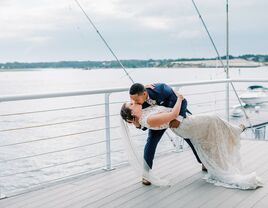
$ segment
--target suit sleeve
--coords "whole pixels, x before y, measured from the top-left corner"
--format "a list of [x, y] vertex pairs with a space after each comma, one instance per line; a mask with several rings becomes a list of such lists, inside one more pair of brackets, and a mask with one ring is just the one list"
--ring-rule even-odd
[[[161, 84], [163, 85], [162, 88], [162, 93], [164, 94], [162, 94], [165, 101], [166, 104], [167, 102], [167, 107], [174, 107], [175, 104], [177, 100], [177, 96], [176, 95], [171, 87], [165, 84]], [[187, 101], [185, 98], [182, 102], [180, 111], [179, 115], [184, 117], [184, 118], [186, 117], [187, 107]]]

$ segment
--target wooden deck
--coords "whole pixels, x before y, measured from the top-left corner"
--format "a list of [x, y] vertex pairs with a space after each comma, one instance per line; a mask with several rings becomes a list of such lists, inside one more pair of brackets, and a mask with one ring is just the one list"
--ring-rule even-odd
[[172, 179], [174, 185], [168, 188], [161, 188], [153, 186], [145, 186], [141, 184], [140, 180], [129, 166], [119, 168], [109, 172], [104, 172], [96, 175], [86, 176], [39, 190], [13, 197], [0, 200], [0, 208], [61, 208], [65, 207], [74, 208], [82, 207], [93, 208], [97, 207], [108, 208], [127, 208], [131, 207], [140, 208], [151, 207], [155, 208], [180, 207], [224, 208], [235, 207], [243, 208], [252, 207], [268, 207], [268, 141], [242, 141], [242, 149], [241, 149], [244, 166], [248, 172], [255, 170], [262, 178], [264, 183], [264, 187], [254, 190], [246, 191], [217, 187], [211, 184], [205, 182], [202, 178], [204, 174], [201, 170], [200, 166], [196, 161], [191, 151], [187, 151], [180, 153], [174, 153], [158, 158], [154, 166], [162, 176], [167, 175]]

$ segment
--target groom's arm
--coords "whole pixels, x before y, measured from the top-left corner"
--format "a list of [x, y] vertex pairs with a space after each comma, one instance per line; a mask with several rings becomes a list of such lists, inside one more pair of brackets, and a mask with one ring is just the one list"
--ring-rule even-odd
[[[175, 104], [177, 100], [177, 97], [173, 89], [169, 86], [165, 84], [161, 84], [162, 86], [162, 94], [165, 101], [166, 104], [167, 102], [167, 106], [165, 107], [173, 107]], [[186, 117], [187, 107], [187, 101], [185, 98], [182, 102], [179, 115], [183, 117], [184, 118]]]

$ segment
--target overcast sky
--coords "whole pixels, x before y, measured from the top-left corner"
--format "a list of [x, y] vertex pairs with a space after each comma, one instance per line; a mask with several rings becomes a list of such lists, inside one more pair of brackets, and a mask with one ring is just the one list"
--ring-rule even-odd
[[[134, 59], [194, 57], [212, 57], [216, 56], [198, 16], [195, 11], [191, 0], [80, 0], [81, 4], [120, 59]], [[0, 62], [21, 61], [30, 62], [72, 60], [113, 60], [113, 58], [76, 4], [74, 0], [0, 0]], [[236, 55], [252, 53], [257, 54], [268, 54], [268, 0], [262, 0], [254, 1], [250, 0], [229, 0], [230, 20], [230, 53]], [[195, 0], [221, 54], [224, 55], [225, 51], [226, 37], [225, 0]]]

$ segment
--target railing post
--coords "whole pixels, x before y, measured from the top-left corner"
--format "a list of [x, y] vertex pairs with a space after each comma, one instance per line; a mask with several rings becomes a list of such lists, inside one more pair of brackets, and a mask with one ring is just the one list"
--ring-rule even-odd
[[230, 115], [229, 110], [230, 106], [229, 105], [229, 101], [230, 97], [229, 92], [229, 82], [227, 82], [226, 85], [226, 120], [229, 121], [229, 113]]
[[265, 132], [266, 134], [266, 126], [264, 125], [262, 126], [256, 127], [255, 130], [255, 136], [254, 134], [255, 138], [255, 139], [260, 140], [265, 140], [266, 139], [265, 136], [266, 138]]
[[111, 167], [111, 154], [110, 137], [110, 114], [109, 101], [110, 93], [105, 93], [105, 125], [106, 131], [105, 129], [106, 139], [106, 167], [103, 169], [108, 170], [112, 170], [115, 169]]
[[[228, 0], [226, 0], [226, 78], [228, 79], [230, 78], [229, 73], [229, 13]], [[226, 118], [228, 122], [229, 120], [229, 96], [230, 98], [229, 93], [229, 83], [227, 80], [226, 87]]]

